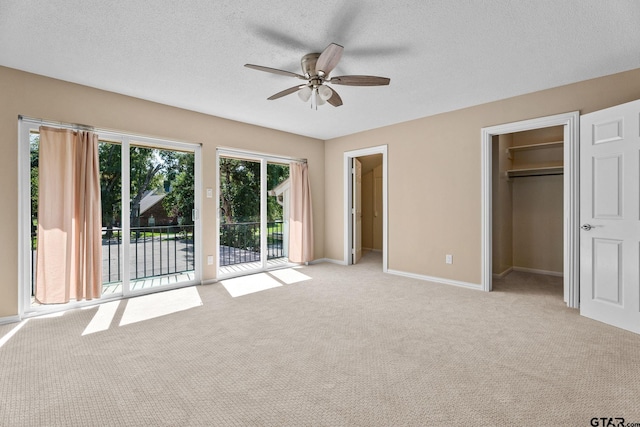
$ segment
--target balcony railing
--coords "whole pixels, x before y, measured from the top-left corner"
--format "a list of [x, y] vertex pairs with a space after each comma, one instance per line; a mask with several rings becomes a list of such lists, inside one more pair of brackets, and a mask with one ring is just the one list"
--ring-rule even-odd
[[[178, 274], [195, 270], [194, 225], [178, 225], [172, 226], [130, 227], [130, 280], [136, 280]], [[220, 266], [226, 266], [260, 261], [260, 222], [255, 222], [222, 224], [220, 230]], [[122, 229], [115, 228], [102, 228], [102, 285], [121, 282], [123, 272], [122, 247]], [[267, 223], [267, 259], [271, 260], [286, 257], [285, 241], [283, 243], [284, 227], [282, 220]], [[32, 295], [35, 290], [37, 249], [37, 236], [35, 232], [31, 236], [31, 273]]]
[[[134, 280], [176, 274], [191, 271], [195, 269], [193, 225], [177, 225], [173, 226], [131, 227], [130, 238], [130, 279]], [[122, 281], [122, 229], [114, 228], [102, 228], [102, 281], [103, 285]], [[34, 232], [31, 237], [31, 272], [32, 296], [35, 289], [36, 278], [37, 236]]]
[[[261, 239], [259, 222], [245, 222], [243, 223], [235, 223], [221, 224], [220, 229], [220, 266], [226, 266], [245, 263], [256, 262], [261, 261], [260, 246]], [[267, 260], [286, 257], [286, 254], [283, 239], [284, 226], [282, 221], [276, 221], [267, 223]]]

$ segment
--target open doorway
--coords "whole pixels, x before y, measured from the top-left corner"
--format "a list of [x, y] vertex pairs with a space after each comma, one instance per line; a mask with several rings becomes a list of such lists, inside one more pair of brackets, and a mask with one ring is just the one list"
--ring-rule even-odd
[[375, 264], [382, 264], [383, 271], [387, 272], [387, 163], [386, 158], [387, 146], [345, 152], [345, 263], [349, 265], [364, 262]]
[[360, 162], [361, 170], [359, 179], [361, 184], [356, 186], [360, 193], [356, 195], [356, 200], [360, 200], [359, 208], [356, 203], [356, 212], [359, 218], [356, 218], [356, 224], [359, 224], [359, 230], [356, 230], [356, 234], [361, 236], [357, 239], [356, 254], [360, 248], [361, 256], [381, 261], [382, 245], [382, 235], [383, 231], [382, 222], [382, 154], [375, 154], [356, 158]]
[[[562, 131], [562, 145], [557, 141], [549, 141], [551, 145], [541, 146], [555, 150], [562, 147], [562, 167], [558, 163], [531, 165], [522, 165], [508, 174], [510, 179], [529, 179], [515, 177], [544, 173], [557, 173], [562, 170], [562, 268], [563, 298], [569, 307], [575, 308], [579, 307], [579, 291], [578, 274], [579, 260], [577, 256], [578, 246], [576, 227], [578, 219], [578, 124], [579, 112], [562, 114], [484, 128], [482, 132], [482, 290], [492, 291], [494, 267], [494, 246], [498, 241], [494, 229], [493, 217], [496, 213], [494, 206], [496, 196], [493, 180], [495, 169], [494, 144], [500, 145], [500, 135], [503, 135], [505, 145], [510, 137], [509, 145], [513, 146], [513, 138], [505, 135], [521, 132], [540, 130], [541, 133]], [[504, 148], [504, 153], [513, 157], [515, 152], [538, 151], [541, 147], [527, 148], [526, 138], [520, 144], [522, 148]], [[530, 224], [527, 233], [547, 234], [548, 223], [544, 221], [541, 225]], [[525, 191], [523, 206], [531, 203]], [[498, 275], [505, 271], [498, 259]], [[558, 130], [542, 130], [559, 126]], [[539, 267], [540, 272], [549, 271]], [[534, 159], [541, 154], [533, 154]], [[541, 195], [544, 199], [544, 190]], [[533, 132], [529, 136], [537, 134]]]
[[492, 136], [492, 274], [494, 290], [510, 292], [539, 292], [559, 300], [563, 299], [563, 201], [564, 187], [563, 178], [564, 130], [561, 125]]

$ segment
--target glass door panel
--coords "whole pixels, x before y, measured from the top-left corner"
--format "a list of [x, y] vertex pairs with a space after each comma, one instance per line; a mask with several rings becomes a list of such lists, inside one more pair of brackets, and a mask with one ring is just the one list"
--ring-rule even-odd
[[267, 163], [267, 232], [267, 254], [268, 264], [279, 264], [287, 261], [288, 252], [289, 220], [289, 195], [290, 191], [289, 180], [289, 165], [276, 163]]
[[261, 198], [260, 194], [261, 182], [261, 162], [227, 157], [220, 157], [219, 166], [220, 199], [219, 262], [221, 274], [237, 271], [261, 269]]
[[110, 296], [115, 294], [122, 295], [122, 231], [121, 227], [122, 215], [122, 199], [121, 195], [122, 183], [122, 149], [121, 144], [100, 140], [99, 146], [100, 185], [101, 189], [102, 233], [102, 275], [103, 295]]
[[195, 198], [194, 175], [194, 153], [174, 150], [147, 147], [132, 144], [129, 149], [130, 161], [130, 232], [129, 247], [130, 291], [174, 284], [194, 279], [195, 264], [194, 227], [194, 204]]

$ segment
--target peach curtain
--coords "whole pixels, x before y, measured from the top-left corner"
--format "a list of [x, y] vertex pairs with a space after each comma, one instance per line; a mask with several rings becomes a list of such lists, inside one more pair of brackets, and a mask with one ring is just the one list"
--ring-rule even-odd
[[100, 180], [98, 154], [98, 136], [92, 132], [74, 131], [40, 126], [38, 207], [36, 300], [43, 304], [67, 303], [71, 300], [89, 300], [101, 297], [101, 217]]
[[291, 181], [290, 188], [291, 193], [290, 198], [289, 247], [289, 261], [299, 263], [312, 261], [314, 256], [313, 250], [314, 246], [311, 193], [308, 176], [308, 165], [305, 163], [299, 163], [295, 162], [290, 164], [290, 177]]

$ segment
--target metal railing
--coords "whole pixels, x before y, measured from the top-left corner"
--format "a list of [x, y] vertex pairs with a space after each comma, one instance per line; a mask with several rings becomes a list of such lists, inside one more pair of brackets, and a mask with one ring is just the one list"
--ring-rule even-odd
[[[245, 222], [243, 223], [235, 223], [221, 224], [220, 229], [220, 266], [226, 266], [252, 262], [258, 262], [261, 260], [260, 249], [260, 222]], [[283, 238], [284, 223], [281, 220], [267, 223], [267, 260], [285, 257]]]
[[[177, 274], [195, 270], [194, 225], [177, 225], [173, 226], [131, 227], [130, 240], [130, 279], [140, 279]], [[110, 228], [102, 227], [102, 284], [122, 282], [122, 230], [116, 227]], [[32, 232], [31, 239], [31, 273], [32, 295], [35, 289], [36, 278], [37, 234]]]
[[[130, 279], [141, 279], [182, 273], [195, 270], [194, 225], [177, 225], [172, 226], [130, 227]], [[260, 222], [247, 222], [243, 223], [222, 224], [220, 230], [220, 265], [225, 266], [260, 261]], [[122, 281], [122, 230], [116, 227], [110, 228], [102, 227], [102, 284], [118, 283]], [[282, 220], [267, 223], [267, 260], [282, 258], [286, 255], [283, 239], [284, 226]], [[31, 236], [31, 273], [32, 295], [35, 290], [36, 277], [37, 235], [34, 231]]]
[[[131, 227], [129, 266], [130, 266], [130, 279], [140, 279], [181, 273], [194, 270], [195, 268], [193, 225], [177, 225], [169, 226]], [[103, 283], [121, 282], [121, 230], [115, 229], [109, 237], [103, 227]]]

